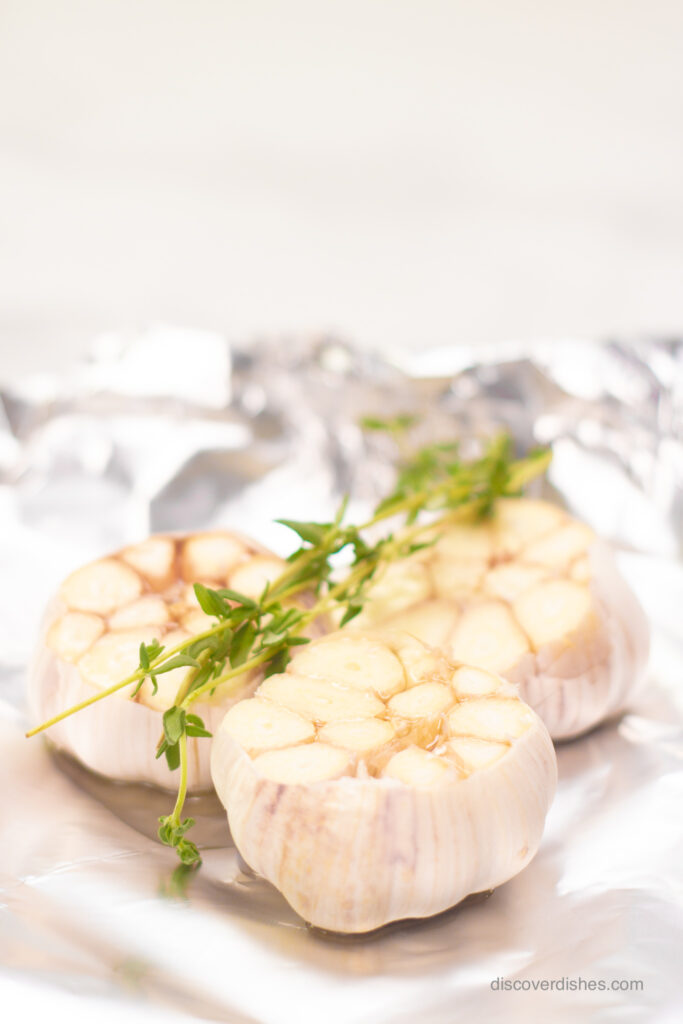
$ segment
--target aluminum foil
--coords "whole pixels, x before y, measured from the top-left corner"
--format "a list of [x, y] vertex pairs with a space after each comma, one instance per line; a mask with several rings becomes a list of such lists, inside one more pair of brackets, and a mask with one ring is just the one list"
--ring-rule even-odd
[[[482, 1021], [670, 1021], [683, 1020], [679, 964], [683, 947], [683, 690], [681, 686], [683, 582], [683, 347], [676, 342], [582, 343], [470, 352], [461, 348], [422, 351], [393, 364], [328, 338], [263, 341], [242, 350], [211, 334], [158, 328], [138, 337], [101, 337], [88, 361], [52, 377], [34, 376], [0, 395], [0, 567], [4, 592], [0, 629], [0, 994], [12, 1020], [193, 1020], [283, 1024], [325, 1021], [329, 1024]], [[272, 518], [326, 516], [348, 490], [352, 515], [361, 514], [392, 478], [391, 451], [383, 438], [362, 434], [359, 415], [421, 412], [423, 436], [470, 439], [505, 424], [521, 448], [552, 441], [556, 453], [546, 490], [615, 542], [623, 570], [649, 613], [654, 637], [648, 684], [627, 716], [558, 749], [560, 783], [539, 854], [524, 872], [487, 898], [478, 897], [434, 919], [392, 926], [371, 936], [341, 939], [305, 927], [276, 891], [246, 870], [230, 843], [224, 816], [213, 797], [191, 800], [205, 865], [184, 887], [173, 875], [173, 854], [154, 841], [155, 820], [169, 800], [141, 787], [115, 785], [92, 776], [38, 740], [24, 740], [24, 677], [43, 604], [65, 573], [84, 561], [153, 531], [234, 525], [287, 554], [291, 537]]]

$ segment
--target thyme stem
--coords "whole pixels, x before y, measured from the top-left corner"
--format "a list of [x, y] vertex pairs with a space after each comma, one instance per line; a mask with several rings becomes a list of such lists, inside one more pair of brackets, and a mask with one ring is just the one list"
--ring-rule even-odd
[[[517, 461], [510, 458], [511, 441], [504, 434], [492, 441], [481, 458], [468, 463], [459, 461], [456, 444], [434, 445], [421, 450], [401, 468], [395, 491], [381, 502], [360, 526], [344, 525], [346, 498], [331, 523], [285, 522], [303, 541], [278, 578], [267, 586], [257, 602], [231, 590], [215, 590], [196, 584], [195, 589], [202, 610], [220, 621], [166, 650], [157, 644], [140, 646], [140, 667], [124, 679], [31, 729], [26, 735], [30, 738], [81, 710], [125, 688], [150, 678], [156, 691], [156, 675], [183, 665], [188, 666], [173, 705], [163, 713], [163, 734], [157, 747], [157, 757], [165, 753], [170, 769], [179, 769], [177, 798], [171, 815], [160, 818], [159, 838], [176, 849], [183, 865], [198, 865], [201, 859], [197, 846], [184, 836], [194, 823], [191, 818], [181, 820], [188, 786], [188, 737], [210, 736], [199, 716], [189, 713], [190, 706], [220, 686], [226, 695], [234, 688], [227, 685], [257, 669], [280, 671], [288, 663], [290, 647], [308, 641], [303, 635], [312, 623], [331, 612], [343, 612], [342, 626], [362, 610], [368, 587], [394, 562], [408, 556], [432, 540], [442, 526], [461, 517], [488, 513], [499, 496], [517, 494], [530, 480], [546, 471], [551, 457], [550, 451], [536, 451]], [[405, 517], [400, 530], [370, 545], [362, 535], [386, 519]], [[330, 558], [347, 548], [354, 554], [350, 565], [339, 580]], [[293, 600], [304, 591], [316, 596], [308, 609]], [[438, 513], [429, 520], [416, 521], [421, 512]]]
[[171, 817], [173, 822], [176, 826], [180, 824], [182, 811], [184, 806], [187, 790], [188, 769], [187, 748], [187, 737], [184, 731], [179, 738], [180, 765], [179, 763], [180, 777], [176, 802]]

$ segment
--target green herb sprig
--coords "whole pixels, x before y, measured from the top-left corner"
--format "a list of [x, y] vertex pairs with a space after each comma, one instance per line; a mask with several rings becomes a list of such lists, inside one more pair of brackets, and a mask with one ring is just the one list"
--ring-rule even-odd
[[[182, 817], [187, 791], [187, 738], [212, 736], [199, 715], [189, 711], [194, 703], [220, 689], [227, 695], [246, 674], [258, 671], [267, 675], [284, 670], [290, 659], [292, 648], [310, 641], [304, 634], [313, 622], [332, 614], [341, 627], [361, 613], [374, 579], [388, 566], [434, 542], [440, 526], [463, 514], [487, 516], [500, 496], [518, 495], [529, 481], [546, 471], [551, 455], [547, 449], [534, 450], [521, 459], [514, 459], [511, 439], [503, 433], [488, 442], [479, 458], [462, 460], [457, 443], [427, 445], [400, 463], [395, 489], [378, 503], [369, 519], [358, 526], [346, 523], [347, 498], [331, 522], [276, 520], [297, 534], [300, 542], [279, 578], [265, 586], [257, 601], [228, 588], [214, 589], [195, 583], [194, 590], [202, 610], [217, 621], [215, 625], [167, 650], [156, 641], [140, 646], [138, 668], [126, 678], [32, 729], [27, 735], [32, 736], [97, 701], [131, 685], [135, 695], [148, 678], [155, 693], [159, 675], [183, 666], [188, 669], [173, 704], [162, 716], [163, 731], [155, 755], [165, 757], [170, 771], [179, 771], [177, 797], [171, 814], [160, 818], [158, 834], [162, 843], [175, 848], [183, 866], [198, 866], [202, 860], [197, 846], [186, 836], [195, 820]], [[396, 440], [415, 423], [414, 417], [404, 416], [385, 421], [374, 418], [364, 421], [366, 429], [383, 430]], [[389, 518], [396, 520], [395, 529], [373, 543], [363, 535]], [[343, 552], [349, 562], [340, 579], [335, 567]]]

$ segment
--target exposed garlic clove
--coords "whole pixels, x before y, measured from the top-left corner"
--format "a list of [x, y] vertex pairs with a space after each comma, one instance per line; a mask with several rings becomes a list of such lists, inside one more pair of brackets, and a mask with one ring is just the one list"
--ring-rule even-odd
[[321, 741], [334, 746], [339, 746], [354, 754], [365, 756], [378, 753], [395, 739], [396, 731], [390, 722], [375, 718], [362, 718], [332, 721], [320, 729], [318, 734]]
[[340, 749], [319, 743], [296, 747], [291, 747], [270, 751], [259, 756], [253, 762], [254, 768], [259, 777], [281, 784], [309, 784], [339, 778], [349, 773], [351, 766], [351, 760], [348, 754]]
[[364, 628], [378, 621], [386, 621], [392, 616], [400, 612], [408, 605], [417, 605], [428, 598], [432, 590], [432, 584], [429, 569], [424, 562], [425, 550], [410, 557], [390, 564], [381, 572], [373, 589], [373, 610], [370, 619], [362, 612], [353, 621], [354, 628]]
[[[194, 587], [194, 583], [185, 584], [181, 592], [181, 596], [178, 603], [184, 610], [190, 610], [199, 609], [200, 605]], [[215, 581], [204, 579], [194, 581], [208, 587], [215, 585]]]
[[[183, 598], [191, 584], [181, 573], [198, 560], [205, 569], [197, 579], [221, 579], [236, 553], [246, 569], [251, 559], [268, 560], [271, 566], [279, 560], [258, 547], [224, 532], [194, 535], [188, 538], [152, 537], [113, 556], [91, 563], [69, 576], [48, 609], [30, 677], [29, 694], [33, 720], [38, 724], [131, 675], [139, 667], [139, 645], [157, 639], [167, 651], [213, 622], [196, 606], [191, 609]], [[49, 740], [93, 770], [116, 779], [149, 782], [172, 790], [176, 781], [163, 759], [155, 760], [155, 750], [162, 731], [161, 713], [174, 703], [188, 676], [188, 668], [180, 667], [156, 676], [157, 689], [148, 677], [133, 697], [134, 683], [108, 698], [49, 728]], [[204, 698], [193, 708], [212, 732], [228, 709], [245, 695], [251, 694], [262, 678], [260, 670], [237, 677]], [[210, 789], [209, 742], [191, 736], [188, 740], [189, 790]], [[217, 558], [215, 568], [210, 560], [213, 552]], [[178, 615], [187, 628], [179, 628]]]
[[142, 591], [142, 582], [137, 574], [132, 569], [113, 558], [107, 558], [90, 564], [72, 573], [63, 583], [60, 589], [60, 596], [68, 608], [73, 611], [90, 612], [106, 615], [136, 599]]
[[406, 785], [416, 787], [429, 787], [444, 782], [444, 776], [453, 771], [452, 767], [447, 760], [438, 757], [416, 746], [409, 746], [393, 756], [382, 772], [382, 777], [394, 779]]
[[[262, 683], [258, 692], [260, 696], [276, 702], [311, 721], [325, 723], [341, 719], [372, 717], [383, 709], [383, 705], [370, 688], [364, 691], [340, 685], [334, 681], [288, 672], [284, 674], [271, 676]], [[298, 662], [295, 658], [294, 664], [298, 669]]]
[[447, 560], [461, 561], [466, 560], [472, 560], [478, 563], [487, 562], [492, 556], [494, 552], [494, 538], [492, 532], [486, 524], [483, 528], [479, 523], [472, 523], [446, 525], [438, 531], [438, 540], [432, 549], [425, 549], [434, 553], [438, 561]]
[[522, 657], [529, 652], [530, 646], [526, 637], [510, 610], [504, 603], [492, 601], [474, 605], [463, 613], [453, 633], [449, 646], [449, 652], [456, 660], [479, 666], [497, 672], [503, 672], [519, 662]]
[[[376, 635], [392, 650], [402, 665], [406, 686], [412, 687], [422, 683], [441, 681], [449, 683], [450, 679], [447, 675], [443, 676], [445, 665], [442, 654], [435, 650], [425, 647], [425, 644], [414, 636], [393, 628], [380, 631], [376, 631]], [[384, 690], [382, 696], [391, 696], [388, 690]]]
[[218, 620], [208, 615], [200, 608], [196, 608], [189, 611], [183, 615], [181, 620], [183, 628], [191, 635], [197, 634], [211, 629], [218, 624]]
[[176, 627], [164, 633], [163, 639], [165, 650], [168, 651], [189, 638], [192, 634], [188, 631], [180, 627]]
[[475, 696], [481, 696], [491, 694], [507, 688], [505, 682], [496, 674], [468, 666], [461, 666], [453, 673], [451, 684], [458, 697]]
[[501, 742], [488, 740], [472, 736], [456, 736], [448, 742], [448, 752], [455, 760], [458, 765], [467, 773], [483, 768], [495, 763], [509, 751], [509, 744]]
[[228, 578], [228, 586], [237, 592], [253, 599], [259, 599], [267, 583], [272, 583], [280, 576], [283, 570], [282, 560], [271, 556], [263, 555], [257, 555], [232, 570]]
[[543, 538], [524, 548], [520, 556], [525, 563], [538, 564], [559, 569], [567, 569], [573, 560], [580, 556], [585, 554], [595, 539], [593, 531], [583, 524], [576, 522], [570, 522]]
[[374, 591], [371, 605], [366, 614], [366, 621], [381, 623], [393, 629], [405, 631], [421, 639], [430, 646], [441, 648], [445, 646], [454, 629], [460, 615], [459, 608], [452, 601], [440, 600], [429, 600], [410, 606], [407, 610], [383, 620], [382, 615], [375, 619]]
[[495, 550], [497, 557], [516, 555], [523, 547], [561, 527], [566, 523], [567, 517], [563, 510], [547, 502], [533, 499], [501, 498], [496, 502], [493, 520], [493, 531], [495, 539]]
[[109, 628], [115, 630], [128, 629], [152, 625], [163, 625], [170, 619], [167, 603], [159, 595], [146, 595], [129, 605], [122, 607], [109, 618]]
[[176, 545], [173, 538], [166, 536], [153, 536], [137, 544], [124, 549], [121, 553], [122, 560], [138, 572], [154, 589], [161, 589], [169, 584], [173, 576]]
[[405, 675], [400, 661], [386, 644], [359, 635], [354, 631], [354, 635], [338, 633], [314, 645], [309, 645], [298, 652], [291, 670], [314, 678], [331, 679], [346, 686], [364, 691], [371, 690], [381, 697], [388, 697], [405, 688]]
[[570, 578], [578, 582], [585, 583], [589, 583], [591, 579], [590, 557], [584, 555], [574, 559], [570, 566], [569, 573]]
[[491, 569], [485, 576], [482, 583], [482, 588], [484, 592], [493, 597], [499, 598], [509, 603], [542, 581], [549, 578], [547, 570], [537, 566], [524, 565], [514, 561], [501, 564]]
[[284, 707], [262, 698], [242, 701], [232, 707], [227, 713], [229, 717], [228, 727], [231, 733], [252, 757], [269, 750], [292, 746], [310, 741], [315, 737], [315, 729], [310, 721]]
[[[149, 643], [160, 637], [160, 630], [148, 627], [132, 630], [119, 630], [102, 635], [79, 660], [78, 667], [81, 674], [86, 681], [97, 687], [106, 688], [115, 684], [135, 671], [139, 663], [139, 651], [141, 643]], [[134, 684], [128, 688], [118, 692], [117, 696], [124, 698], [130, 697]]]
[[[612, 554], [588, 527], [571, 519], [562, 509], [541, 501], [511, 498], [498, 500], [491, 520], [465, 524], [453, 531], [450, 541], [448, 528], [437, 544], [421, 552], [420, 573], [430, 569], [435, 581], [447, 580], [455, 557], [472, 568], [471, 586], [462, 585], [464, 577], [456, 578], [448, 597], [434, 584], [427, 599], [417, 602], [395, 590], [391, 616], [384, 617], [371, 592], [363, 612], [364, 623], [403, 628], [459, 660], [504, 674], [511, 684], [520, 685], [522, 697], [539, 711], [554, 738], [569, 738], [581, 734], [622, 709], [643, 678], [648, 648], [648, 625], [636, 600], [617, 572]], [[488, 551], [488, 567], [481, 578], [477, 566]]]
[[458, 560], [454, 558], [445, 556], [435, 559], [431, 567], [434, 591], [439, 598], [457, 598], [461, 595], [477, 590], [483, 581], [489, 564], [483, 561], [467, 560]]
[[536, 716], [532, 709], [515, 697], [506, 698], [485, 696], [478, 699], [470, 699], [459, 702], [448, 715], [448, 728], [450, 736], [471, 736], [496, 742], [508, 742], [520, 736], [534, 724]]
[[[279, 889], [297, 912], [315, 926], [342, 932], [364, 932], [401, 918], [421, 917], [440, 912], [472, 893], [492, 888], [519, 872], [535, 854], [556, 782], [556, 765], [552, 744], [543, 723], [517, 697], [469, 696], [462, 698], [441, 680], [454, 678], [453, 665], [438, 655], [432, 679], [412, 685], [405, 665], [406, 689], [380, 701], [372, 684], [369, 633], [347, 634], [345, 660], [354, 644], [359, 664], [370, 653], [367, 671], [354, 674], [351, 685], [331, 675], [328, 663], [325, 678], [305, 676], [300, 655], [294, 657], [291, 671], [265, 680], [255, 697], [242, 702], [225, 717], [212, 746], [212, 775], [217, 792], [226, 809], [234, 841], [246, 862]], [[322, 694], [326, 723], [315, 738], [301, 725], [301, 742], [294, 742], [287, 716], [294, 710], [298, 722], [319, 721]], [[378, 632], [375, 640], [398, 658], [416, 642]], [[261, 727], [261, 704], [285, 713], [281, 730], [264, 731]], [[313, 642], [305, 651], [315, 671], [317, 650], [336, 648], [336, 637]], [[361, 697], [367, 698], [361, 717], [353, 714]], [[366, 678], [366, 690], [359, 689], [359, 679]], [[420, 741], [420, 732], [430, 733], [428, 741]]]
[[455, 695], [450, 687], [440, 682], [422, 682], [393, 697], [388, 703], [387, 707], [397, 734], [406, 742], [413, 742], [423, 747], [428, 746], [435, 742], [445, 716], [454, 703]]
[[536, 648], [570, 637], [592, 613], [592, 602], [588, 589], [580, 584], [567, 580], [555, 580], [540, 584], [518, 597], [513, 606], [514, 615]]
[[186, 539], [182, 545], [181, 560], [183, 578], [191, 582], [203, 579], [218, 581], [225, 581], [228, 576], [247, 555], [244, 543], [229, 533], [221, 530], [194, 535]]
[[76, 662], [104, 632], [105, 625], [102, 619], [94, 614], [75, 612], [68, 612], [63, 617], [56, 620], [47, 631], [46, 643], [58, 656], [69, 662]]
[[396, 695], [390, 699], [387, 705], [391, 715], [398, 719], [415, 720], [436, 717], [446, 712], [454, 702], [454, 695], [448, 686], [435, 682], [418, 684]]
[[590, 611], [582, 617], [582, 588], [572, 595], [570, 608], [565, 610], [567, 631], [560, 636], [560, 630], [552, 618], [559, 613], [549, 607], [546, 621], [536, 627], [553, 631], [556, 637], [539, 648], [534, 658], [533, 671], [510, 671], [509, 678], [519, 684], [521, 697], [541, 709], [556, 739], [571, 738], [622, 711], [642, 680], [647, 662], [649, 643], [648, 625], [640, 605], [618, 572], [612, 554], [606, 546], [596, 542], [591, 549]]
[[[163, 712], [173, 705], [187, 675], [187, 668], [179, 667], [156, 677], [156, 691], [150, 678], [145, 678], [136, 698], [138, 702], [154, 710]], [[163, 644], [165, 652], [169, 652], [178, 644], [188, 639], [191, 634], [184, 630], [175, 628], [163, 634]], [[208, 696], [205, 701], [210, 704], [211, 700]]]

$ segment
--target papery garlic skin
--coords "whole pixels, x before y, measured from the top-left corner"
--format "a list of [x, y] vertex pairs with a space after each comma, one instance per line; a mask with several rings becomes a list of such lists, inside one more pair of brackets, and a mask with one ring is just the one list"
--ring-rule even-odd
[[[302, 649], [307, 658], [303, 668], [295, 657], [284, 674], [266, 679], [254, 696], [228, 712], [212, 743], [212, 778], [226, 810], [234, 842], [247, 864], [278, 888], [297, 913], [316, 927], [347, 933], [367, 932], [395, 920], [424, 917], [446, 910], [470, 894], [499, 886], [523, 869], [536, 853], [556, 784], [556, 760], [549, 734], [538, 716], [518, 699], [515, 687], [496, 676], [457, 666], [401, 632], [344, 633], [327, 636]], [[397, 690], [392, 658], [404, 669], [401, 688]]]
[[554, 739], [575, 738], [624, 709], [644, 677], [649, 647], [649, 628], [642, 608], [617, 569], [612, 550], [587, 527], [553, 504], [527, 499], [499, 499], [491, 519], [479, 523], [465, 521], [439, 529], [436, 544], [392, 566], [378, 582], [351, 628], [381, 626], [405, 629], [451, 656], [499, 673], [520, 686], [520, 696], [540, 714]]
[[[199, 608], [192, 585], [198, 581], [214, 588], [229, 587], [254, 598], [259, 596], [266, 581], [275, 579], [287, 564], [255, 543], [229, 531], [208, 531], [182, 536], [156, 536], [78, 569], [66, 579], [45, 613], [37, 650], [29, 674], [29, 701], [32, 723], [41, 723], [133, 673], [139, 665], [139, 644], [157, 639], [168, 651], [176, 644], [217, 624]], [[173, 791], [177, 781], [163, 757], [155, 759], [155, 751], [162, 733], [162, 712], [172, 705], [188, 669], [178, 668], [159, 676], [156, 695], [148, 678], [133, 698], [134, 683], [50, 727], [46, 735], [56, 747], [67, 752], [91, 770], [119, 781], [150, 783]], [[258, 669], [232, 680], [192, 707], [213, 734], [228, 708], [254, 690], [263, 677]], [[188, 790], [210, 790], [210, 740], [188, 737]]]

